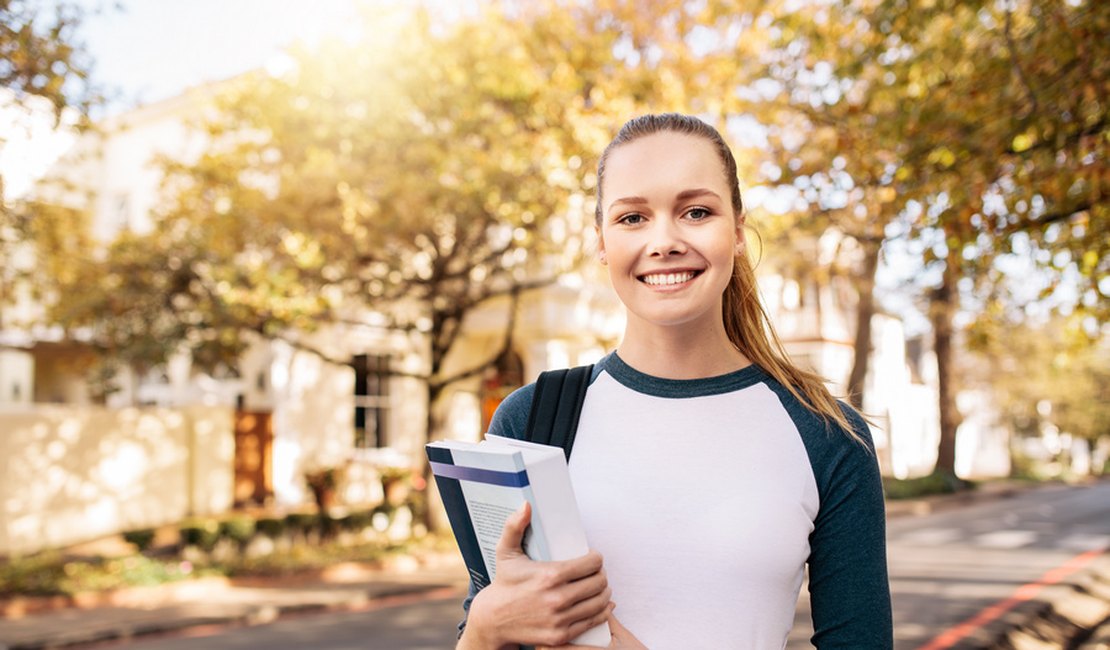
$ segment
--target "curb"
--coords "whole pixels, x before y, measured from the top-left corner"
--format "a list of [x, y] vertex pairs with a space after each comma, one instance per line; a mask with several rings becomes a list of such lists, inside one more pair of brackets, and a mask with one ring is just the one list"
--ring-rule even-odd
[[[364, 562], [356, 561], [337, 562], [321, 568], [305, 569], [278, 576], [207, 576], [148, 586], [125, 587], [100, 591], [83, 592], [67, 595], [49, 595], [45, 596], [19, 595], [0, 598], [0, 622], [72, 609], [86, 610], [108, 607], [125, 607], [146, 608], [201, 599], [209, 589], [234, 587], [265, 588], [280, 586], [295, 587], [323, 583], [338, 584], [377, 580], [384, 576], [409, 574], [422, 569], [437, 569], [456, 565], [462, 567], [462, 561], [455, 551], [424, 554], [420, 557], [406, 556]], [[0, 650], [5, 650], [4, 642], [0, 639]]]
[[338, 602], [323, 603], [319, 602], [295, 603], [281, 605], [269, 604], [250, 605], [235, 613], [223, 616], [188, 616], [167, 618], [148, 622], [124, 623], [107, 629], [63, 632], [56, 636], [9, 643], [0, 642], [0, 650], [44, 650], [91, 645], [149, 636], [170, 635], [187, 629], [247, 627], [271, 623], [281, 618], [344, 611], [361, 611], [410, 603], [424, 599], [456, 594], [458, 587], [445, 584], [415, 584], [411, 585], [397, 585], [389, 589], [375, 593], [364, 591], [352, 592], [350, 596]]
[[982, 488], [947, 494], [905, 499], [884, 499], [888, 519], [909, 516], [923, 516], [954, 508], [970, 506], [976, 504], [1011, 498], [1028, 491], [1046, 487], [1042, 484], [1009, 483], [993, 488]]
[[70, 595], [38, 596], [16, 596], [8, 598], [0, 598], [0, 621], [7, 619], [16, 619], [68, 609], [93, 609], [105, 607], [137, 607], [183, 600], [193, 594], [215, 587], [225, 587], [234, 585], [234, 580], [221, 576], [200, 577], [152, 586], [129, 587], [102, 591], [83, 592]]

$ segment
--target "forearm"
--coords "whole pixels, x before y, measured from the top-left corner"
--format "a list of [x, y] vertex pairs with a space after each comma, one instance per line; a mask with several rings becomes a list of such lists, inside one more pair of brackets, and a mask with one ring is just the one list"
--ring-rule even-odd
[[487, 602], [489, 593], [477, 592], [470, 602], [467, 611], [466, 624], [456, 646], [456, 650], [518, 650], [519, 645], [505, 641], [499, 634], [490, 611], [487, 611], [491, 603]]
[[459, 640], [456, 646], [456, 650], [518, 650], [520, 646], [516, 644], [500, 644], [493, 640], [482, 637], [481, 633], [472, 629], [468, 626]]

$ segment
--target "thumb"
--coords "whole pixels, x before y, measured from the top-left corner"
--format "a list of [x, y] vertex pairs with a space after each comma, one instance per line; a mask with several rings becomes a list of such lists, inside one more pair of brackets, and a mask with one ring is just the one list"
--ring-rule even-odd
[[523, 553], [522, 544], [524, 534], [530, 521], [531, 512], [530, 503], [525, 501], [521, 507], [507, 519], [496, 549], [497, 555], [503, 556]]
[[624, 640], [630, 638], [632, 635], [619, 621], [613, 612], [614, 606], [610, 611], [608, 622], [612, 636], [617, 640]]

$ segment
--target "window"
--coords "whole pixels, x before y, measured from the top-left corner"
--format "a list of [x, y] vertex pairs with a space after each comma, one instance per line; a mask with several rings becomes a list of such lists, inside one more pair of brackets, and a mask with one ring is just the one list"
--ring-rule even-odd
[[354, 421], [355, 437], [354, 444], [356, 448], [380, 448], [388, 445], [389, 381], [388, 357], [383, 355], [374, 355], [360, 354], [353, 357], [351, 364], [355, 371], [354, 402]]
[[130, 201], [127, 193], [116, 194], [114, 207], [117, 232], [129, 232], [132, 228]]

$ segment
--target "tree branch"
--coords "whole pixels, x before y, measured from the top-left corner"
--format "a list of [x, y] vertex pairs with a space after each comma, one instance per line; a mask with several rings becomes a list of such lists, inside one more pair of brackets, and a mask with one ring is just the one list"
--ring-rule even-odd
[[[351, 366], [351, 358], [341, 359], [334, 357], [320, 349], [296, 338], [291, 336], [278, 334], [280, 335], [270, 335], [273, 339], [281, 341], [289, 345], [296, 350], [311, 353], [327, 363], [343, 366]], [[251, 330], [260, 335], [262, 333], [256, 330]]]
[[496, 353], [485, 361], [468, 369], [447, 377], [430, 380], [429, 384], [436, 388], [442, 388], [451, 384], [480, 374], [511, 350], [518, 310], [520, 294], [523, 290], [520, 286], [514, 286], [510, 291], [509, 320], [506, 326], [502, 344]]
[[[298, 351], [310, 353], [328, 363], [341, 366], [352, 367], [352, 359], [339, 359], [328, 354], [316, 347], [294, 338], [282, 335], [271, 337], [289, 345]], [[396, 370], [391, 367], [388, 371], [388, 375], [392, 377], [397, 377], [412, 378], [426, 381], [430, 380], [430, 375], [426, 373], [416, 373]]]
[[1008, 236], [1023, 231], [1040, 226], [1045, 226], [1057, 222], [1066, 220], [1078, 214], [1093, 208], [1096, 202], [1088, 201], [1076, 205], [1069, 209], [1053, 213], [1044, 214], [1039, 218], [1022, 220], [1015, 224], [1011, 224], [1002, 230], [1001, 235]]
[[1008, 52], [1009, 52], [1011, 64], [1017, 77], [1026, 90], [1031, 106], [1030, 114], [1037, 115], [1040, 111], [1039, 102], [1036, 94], [1017, 58], [1016, 45], [1013, 38], [1012, 31], [1012, 3], [1007, 2], [1005, 11], [1004, 34]]

